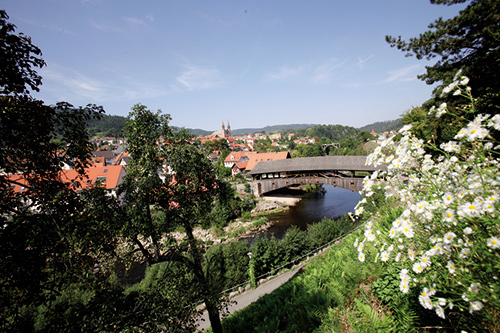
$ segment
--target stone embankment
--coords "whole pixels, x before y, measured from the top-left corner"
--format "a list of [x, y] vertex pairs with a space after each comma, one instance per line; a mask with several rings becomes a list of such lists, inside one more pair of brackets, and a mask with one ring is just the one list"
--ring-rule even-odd
[[295, 196], [276, 196], [274, 197], [265, 197], [265, 200], [259, 202], [256, 208], [251, 213], [257, 213], [267, 211], [278, 208], [283, 207], [294, 206], [303, 198]]
[[[263, 215], [267, 212], [279, 209], [285, 209], [296, 204], [302, 198], [298, 198], [295, 196], [280, 196], [278, 197], [267, 197], [263, 200], [259, 200], [256, 206], [252, 211], [253, 216]], [[236, 220], [224, 228], [224, 233], [227, 235], [232, 233], [237, 230], [246, 230], [237, 238], [267, 229], [272, 224], [267, 223], [258, 227], [252, 227], [255, 220], [249, 221], [244, 221]], [[205, 242], [210, 241], [214, 243], [214, 244], [223, 242], [229, 240], [226, 238], [222, 238], [215, 235], [211, 231], [200, 228], [195, 228], [193, 232], [195, 238]], [[179, 232], [175, 232], [171, 234], [176, 240], [180, 241], [185, 237], [185, 233]]]

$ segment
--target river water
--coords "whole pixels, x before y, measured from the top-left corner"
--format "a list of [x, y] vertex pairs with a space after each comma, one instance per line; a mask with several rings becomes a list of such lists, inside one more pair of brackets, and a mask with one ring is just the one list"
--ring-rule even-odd
[[353, 211], [360, 198], [360, 194], [355, 192], [330, 185], [322, 185], [323, 190], [316, 193], [308, 194], [294, 206], [291, 206], [288, 211], [281, 213], [267, 216], [273, 225], [265, 231], [258, 234], [260, 236], [265, 236], [270, 237], [273, 235], [278, 239], [282, 238], [288, 228], [294, 225], [302, 230], [306, 229], [308, 224], [320, 221], [324, 218], [329, 218], [334, 219]]

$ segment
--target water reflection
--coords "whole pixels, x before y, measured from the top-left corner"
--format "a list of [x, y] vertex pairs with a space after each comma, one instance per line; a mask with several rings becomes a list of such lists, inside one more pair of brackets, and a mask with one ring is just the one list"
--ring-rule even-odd
[[287, 229], [291, 226], [295, 225], [304, 231], [308, 224], [321, 221], [324, 217], [334, 219], [340, 217], [343, 213], [353, 212], [356, 205], [359, 200], [360, 196], [359, 192], [354, 192], [329, 185], [322, 185], [323, 191], [312, 194], [307, 194], [296, 206], [292, 206], [287, 212], [267, 216], [273, 225], [266, 231], [259, 234], [269, 237], [273, 235], [277, 238], [282, 238]]

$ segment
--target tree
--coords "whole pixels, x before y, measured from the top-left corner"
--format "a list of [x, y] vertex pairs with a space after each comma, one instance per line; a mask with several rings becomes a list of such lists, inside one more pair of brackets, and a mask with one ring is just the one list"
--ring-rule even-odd
[[[101, 189], [96, 189], [89, 199], [79, 196], [70, 185], [61, 181], [62, 163], [71, 164], [81, 175], [89, 162], [90, 152], [89, 136], [85, 128], [85, 121], [102, 115], [103, 109], [94, 105], [76, 108], [67, 103], [58, 103], [56, 107], [48, 106], [30, 96], [30, 90], [38, 91], [41, 80], [35, 69], [45, 66], [40, 50], [32, 44], [30, 38], [20, 34], [15, 34], [15, 26], [7, 22], [8, 16], [4, 11], [0, 11], [0, 171], [0, 250], [3, 254], [0, 258], [0, 327], [2, 331], [34, 331], [38, 316], [51, 312], [55, 303], [61, 302], [68, 290], [86, 288], [98, 292], [92, 287], [106, 285], [107, 271], [95, 272], [95, 265], [101, 266], [105, 257], [111, 255], [115, 237], [115, 228], [107, 221], [113, 214], [101, 215], [102, 208], [111, 205]], [[55, 312], [55, 316], [46, 323], [55, 323], [59, 315]], [[63, 143], [62, 149], [53, 142], [56, 138]]]
[[0, 94], [3, 96], [11, 95], [18, 96], [29, 96], [29, 89], [39, 91], [38, 87], [41, 83], [41, 77], [36, 71], [36, 67], [41, 68], [46, 65], [44, 61], [41, 57], [42, 51], [32, 44], [30, 38], [21, 34], [15, 35], [15, 26], [7, 21], [9, 17], [4, 10], [0, 10], [0, 67], [2, 70], [0, 77]]
[[[456, 16], [450, 19], [439, 18], [429, 25], [429, 30], [406, 42], [400, 37], [386, 36], [386, 41], [392, 46], [406, 52], [406, 56], [415, 56], [419, 59], [438, 59], [434, 65], [426, 67], [426, 73], [418, 76], [428, 84], [441, 83], [434, 92], [436, 97], [424, 104], [424, 108], [428, 111], [433, 105], [438, 105], [444, 102], [456, 106], [463, 102], [459, 99], [449, 99], [441, 94], [445, 87], [457, 79], [456, 75], [461, 70], [461, 74], [470, 78], [469, 84], [475, 96], [478, 100], [478, 112], [498, 112], [498, 105], [500, 105], [500, 51], [500, 25], [498, 24], [500, 16], [500, 3], [495, 0], [472, 0], [467, 7]], [[448, 124], [452, 119], [445, 115], [445, 118], [438, 121], [432, 120], [434, 131], [433, 136], [439, 143], [442, 128], [438, 124]], [[467, 2], [467, 0], [431, 0], [432, 4], [451, 5]], [[467, 115], [467, 111], [457, 116]], [[404, 118], [402, 122], [409, 123]], [[469, 116], [465, 121], [471, 120]]]
[[374, 139], [376, 138], [369, 132], [365, 131], [360, 131], [358, 135], [363, 141], [363, 142], [367, 142]]
[[222, 138], [217, 140], [216, 139], [212, 140], [207, 140], [203, 145], [207, 151], [211, 152], [216, 151], [220, 151], [229, 150], [229, 145], [226, 139]]
[[[199, 149], [190, 144], [180, 133], [175, 138], [175, 144], [168, 146], [167, 161], [169, 167], [172, 171], [170, 175], [170, 182], [175, 186], [171, 186], [169, 191], [164, 193], [161, 205], [170, 207], [168, 217], [170, 221], [183, 227], [186, 232], [187, 238], [185, 243], [192, 265], [193, 272], [200, 284], [200, 291], [207, 309], [212, 327], [214, 332], [222, 332], [222, 328], [219, 315], [221, 303], [221, 297], [218, 290], [210, 288], [210, 276], [205, 275], [203, 266], [203, 258], [199, 243], [193, 235], [194, 226], [206, 223], [209, 213], [212, 209], [215, 197], [229, 193], [220, 189], [226, 189], [217, 178], [210, 161]], [[210, 272], [210, 268], [205, 270]]]
[[[213, 290], [205, 271], [210, 271], [203, 259], [202, 246], [194, 236], [193, 230], [196, 225], [208, 225], [215, 199], [224, 200], [226, 192], [220, 190], [225, 187], [217, 178], [212, 164], [203, 151], [190, 143], [190, 137], [186, 131], [173, 132], [169, 126], [170, 116], [152, 112], [142, 105], [135, 105], [129, 115], [125, 130], [128, 141], [128, 147], [131, 157], [124, 185], [119, 192], [123, 193], [128, 218], [124, 222], [124, 234], [138, 247], [149, 265], [161, 262], [176, 262], [186, 267], [195, 277], [196, 282], [188, 293], [195, 293], [201, 297], [206, 305], [214, 332], [220, 332], [221, 325], [219, 315], [220, 297], [219, 290]], [[174, 243], [168, 243], [164, 241], [177, 226], [183, 227], [187, 236], [186, 241], [178, 246]], [[154, 218], [155, 210], [159, 218]]]
[[[168, 231], [169, 226], [166, 222], [154, 223], [152, 210], [162, 192], [167, 190], [167, 185], [161, 178], [164, 172], [165, 151], [161, 140], [170, 140], [173, 134], [169, 125], [170, 115], [161, 115], [161, 110], [154, 114], [143, 105], [136, 104], [127, 118], [125, 130], [130, 158], [128, 169], [123, 185], [119, 190], [119, 195], [124, 194], [125, 206], [128, 218], [123, 228], [124, 236], [129, 237], [138, 247], [149, 264], [155, 263], [163, 260], [161, 250], [160, 238], [162, 234]], [[152, 254], [145, 244], [150, 240], [153, 249]]]

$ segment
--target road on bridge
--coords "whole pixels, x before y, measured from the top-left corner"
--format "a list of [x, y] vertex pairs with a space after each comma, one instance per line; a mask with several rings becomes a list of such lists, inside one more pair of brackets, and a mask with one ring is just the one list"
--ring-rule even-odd
[[[276, 277], [262, 284], [255, 289], [251, 289], [231, 299], [231, 303], [228, 308], [228, 313], [231, 314], [246, 307], [247, 306], [256, 301], [263, 295], [268, 294], [272, 292], [291, 279], [304, 265], [300, 265], [292, 270]], [[197, 327], [200, 332], [210, 327], [210, 322], [208, 318], [208, 314], [206, 310], [202, 313], [202, 317], [198, 321]]]

